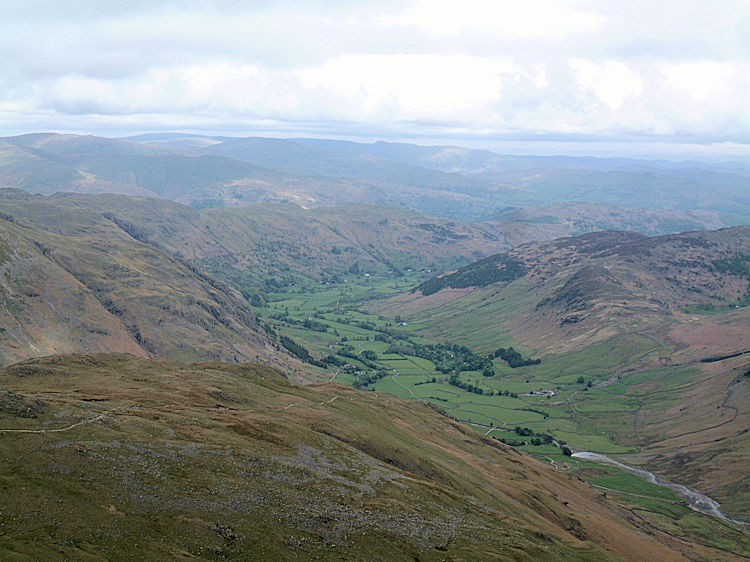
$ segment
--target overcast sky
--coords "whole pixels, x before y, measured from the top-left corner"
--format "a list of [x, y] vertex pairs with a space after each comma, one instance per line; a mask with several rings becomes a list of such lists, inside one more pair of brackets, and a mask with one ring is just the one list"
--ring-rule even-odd
[[397, 139], [494, 146], [538, 139], [543, 147], [566, 141], [573, 147], [606, 141], [615, 146], [685, 147], [728, 154], [750, 154], [750, 0], [634, 0], [620, 1], [530, 0], [296, 1], [278, 2], [218, 1], [166, 2], [134, 0], [1, 0], [0, 5], [0, 135], [49, 130], [117, 135], [173, 130], [240, 135], [308, 136]]

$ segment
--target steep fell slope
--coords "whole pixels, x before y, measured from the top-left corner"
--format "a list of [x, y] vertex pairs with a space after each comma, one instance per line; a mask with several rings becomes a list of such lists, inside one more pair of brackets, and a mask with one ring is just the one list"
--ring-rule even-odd
[[305, 279], [324, 280], [347, 273], [350, 268], [369, 272], [412, 268], [443, 268], [461, 264], [544, 234], [532, 225], [476, 224], [432, 217], [407, 210], [360, 205], [306, 210], [291, 204], [196, 210], [170, 201], [111, 195], [59, 194], [48, 197], [34, 196], [18, 190], [0, 190], [0, 209], [36, 227], [61, 235], [132, 238], [191, 261], [226, 280], [242, 285], [262, 286], [264, 280], [273, 277], [282, 282], [293, 282]]
[[187, 262], [139, 242], [112, 228], [110, 236], [90, 237], [85, 230], [77, 235], [61, 236], [29, 227], [6, 214], [0, 220], [0, 283], [2, 306], [0, 310], [0, 362], [5, 364], [26, 357], [73, 351], [124, 351], [141, 355], [165, 357], [247, 360], [266, 353], [266, 339], [246, 301], [235, 291], [201, 272]]
[[267, 368], [209, 363], [191, 365], [144, 360], [125, 355], [78, 355], [25, 361], [0, 371], [0, 425], [3, 472], [0, 550], [3, 557], [180, 557], [262, 559], [551, 559], [614, 559], [618, 557], [667, 560], [714, 556], [715, 551], [681, 541], [642, 524], [579, 480], [518, 453], [446, 417], [424, 404], [406, 403], [391, 396], [360, 392], [335, 384], [299, 388]]

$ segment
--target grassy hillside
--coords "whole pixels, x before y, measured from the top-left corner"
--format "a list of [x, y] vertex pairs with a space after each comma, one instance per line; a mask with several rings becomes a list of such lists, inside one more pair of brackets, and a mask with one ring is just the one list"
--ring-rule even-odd
[[187, 364], [139, 359], [132, 356], [91, 354], [31, 360], [0, 370], [0, 453], [4, 467], [0, 492], [3, 505], [0, 550], [3, 558], [145, 558], [340, 559], [613, 559], [617, 557], [667, 560], [716, 556], [718, 551], [659, 532], [575, 477], [523, 455], [457, 423], [425, 404], [407, 403], [388, 395], [359, 392], [337, 384], [298, 387], [267, 368], [213, 363]]
[[[601, 331], [610, 335], [597, 343], [576, 345], [566, 341], [568, 350], [556, 353], [524, 347], [500, 323], [488, 328], [480, 315], [512, 318], [525, 304], [506, 292], [499, 300], [475, 290], [477, 307], [463, 314], [459, 311], [444, 317], [435, 308], [422, 315], [408, 315], [408, 308], [397, 309], [397, 316], [368, 314], [359, 309], [363, 300], [404, 291], [416, 277], [393, 281], [374, 278], [358, 283], [310, 291], [300, 287], [269, 295], [269, 304], [259, 312], [274, 330], [292, 337], [318, 359], [327, 361], [334, 380], [372, 391], [388, 392], [409, 400], [427, 400], [484, 432], [555, 464], [569, 462], [554, 441], [577, 450], [589, 450], [616, 456], [630, 464], [645, 464], [668, 481], [687, 484], [719, 501], [725, 513], [747, 520], [750, 516], [746, 508], [750, 492], [742, 466], [748, 462], [746, 422], [750, 412], [744, 399], [750, 386], [744, 373], [750, 370], [746, 348], [749, 307], [687, 317], [683, 321], [632, 332], [602, 324]], [[691, 522], [681, 517], [687, 512], [674, 512], [660, 525], [674, 526], [690, 534]], [[665, 506], [651, 506], [640, 515], [661, 520]], [[456, 304], [467, 297], [464, 290], [447, 290], [426, 298], [441, 298], [445, 292], [457, 295]], [[583, 478], [592, 478], [591, 467], [577, 465]], [[708, 540], [713, 525], [707, 526], [704, 540]]]

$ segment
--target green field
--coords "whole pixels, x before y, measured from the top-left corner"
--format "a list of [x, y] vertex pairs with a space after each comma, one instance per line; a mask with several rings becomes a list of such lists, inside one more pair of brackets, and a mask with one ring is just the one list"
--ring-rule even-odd
[[[644, 373], [601, 388], [596, 387], [616, 372], [654, 350], [656, 343], [649, 338], [637, 335], [619, 336], [574, 353], [546, 356], [540, 364], [512, 369], [498, 357], [492, 360], [493, 377], [474, 370], [460, 371], [453, 380], [449, 371], [441, 371], [434, 361], [414, 354], [413, 346], [446, 343], [450, 333], [462, 333], [459, 344], [468, 346], [478, 358], [500, 345], [514, 345], [507, 337], [495, 332], [492, 338], [482, 329], [453, 324], [438, 312], [434, 323], [405, 325], [398, 317], [388, 318], [364, 312], [359, 308], [364, 302], [401, 293], [417, 285], [425, 275], [413, 272], [397, 279], [376, 275], [350, 280], [347, 284], [291, 287], [282, 292], [269, 295], [267, 308], [257, 310], [267, 324], [301, 343], [315, 359], [334, 358], [327, 371], [338, 380], [370, 391], [388, 392], [407, 400], [417, 399], [432, 401], [456, 417], [469, 423], [496, 428], [493, 433], [514, 438], [516, 425], [529, 428], [534, 435], [550, 435], [574, 448], [614, 454], [636, 451], [620, 439], [623, 419], [629, 419], [640, 404], [639, 398], [629, 391], [634, 385], [650, 378], [652, 374]], [[511, 314], [510, 308], [525, 297], [526, 287], [520, 281], [505, 288], [496, 313], [503, 315]], [[470, 386], [471, 391], [451, 384], [451, 380]], [[529, 395], [541, 391], [551, 391], [546, 395]]]

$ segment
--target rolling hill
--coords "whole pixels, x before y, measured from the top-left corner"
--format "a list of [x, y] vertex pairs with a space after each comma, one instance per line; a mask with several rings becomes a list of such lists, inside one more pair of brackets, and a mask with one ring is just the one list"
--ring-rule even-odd
[[715, 213], [651, 212], [640, 209], [619, 209], [601, 205], [575, 203], [552, 208], [508, 209], [498, 220], [475, 223], [431, 217], [413, 211], [358, 204], [308, 209], [289, 204], [267, 204], [233, 208], [195, 209], [163, 200], [106, 195], [60, 194], [48, 198], [29, 196], [10, 190], [1, 190], [0, 208], [43, 229], [62, 235], [79, 233], [87, 229], [93, 235], [99, 227], [93, 225], [114, 221], [132, 237], [195, 263], [204, 269], [246, 291], [262, 287], [265, 280], [274, 278], [281, 282], [299, 282], [304, 278], [325, 281], [340, 277], [353, 268], [364, 271], [398, 270], [407, 268], [445, 270], [531, 240], [548, 240], [591, 230], [607, 225], [657, 234], [681, 226], [705, 228], [724, 225]]
[[[406, 306], [410, 310], [422, 312], [439, 306], [441, 315], [453, 314], [472, 303], [472, 314], [479, 314], [476, 323], [480, 330], [505, 329], [526, 346], [538, 350], [560, 351], [599, 341], [619, 332], [636, 331], [665, 322], [691, 318], [685, 309], [691, 307], [707, 310], [746, 305], [748, 301], [750, 282], [747, 261], [750, 257], [750, 227], [737, 227], [715, 231], [698, 231], [652, 238], [641, 234], [615, 231], [599, 232], [542, 243], [520, 246], [425, 282], [416, 291], [393, 302], [394, 309]], [[502, 299], [506, 292], [521, 300], [512, 317], [499, 319], [485, 303]]]
[[687, 211], [656, 209], [641, 207], [627, 207], [576, 201], [549, 206], [510, 208], [498, 213], [489, 223], [495, 222], [534, 225], [547, 236], [538, 236], [537, 241], [606, 230], [620, 230], [637, 232], [651, 236], [683, 232], [691, 230], [713, 230], [728, 226], [719, 213], [714, 211]]
[[[46, 133], [0, 139], [0, 186], [47, 194], [63, 191], [160, 196], [197, 207], [246, 206], [261, 202], [292, 202], [308, 208], [359, 203], [406, 208], [424, 213], [464, 220], [489, 220], [513, 207], [534, 207], [578, 203], [652, 209], [650, 213], [664, 213], [659, 233], [676, 232], [689, 226], [685, 215], [698, 228], [745, 224], [750, 219], [749, 174], [741, 165], [662, 162], [614, 159], [509, 156], [454, 147], [425, 147], [414, 145], [382, 143], [368, 144], [310, 139], [235, 138], [153, 134], [124, 139]], [[599, 214], [599, 228], [638, 228], [637, 223], [625, 226], [616, 217], [611, 221]], [[705, 213], [712, 214], [708, 225]]]
[[136, 240], [187, 260], [243, 287], [257, 289], [272, 277], [281, 282], [323, 281], [340, 277], [353, 269], [372, 272], [410, 268], [443, 268], [465, 263], [522, 240], [535, 239], [539, 230], [529, 225], [496, 224], [478, 225], [431, 217], [407, 210], [361, 205], [306, 210], [291, 204], [270, 204], [232, 209], [223, 208], [198, 210], [165, 200], [111, 195], [60, 194], [49, 197], [34, 196], [18, 190], [0, 190], [0, 209], [26, 223], [61, 236], [118, 237]]
[[89, 136], [46, 134], [35, 134], [3, 139], [0, 146], [0, 186], [21, 188], [34, 193], [51, 194], [58, 192], [107, 193], [160, 197], [179, 201], [199, 207], [247, 205], [261, 201], [293, 200], [302, 203], [314, 202], [321, 196], [324, 203], [340, 202], [346, 195], [326, 198], [325, 193], [356, 194], [364, 200], [377, 199], [380, 195], [369, 193], [368, 187], [356, 186], [351, 182], [295, 174], [260, 167], [244, 161], [210, 154], [185, 154], [181, 151], [123, 140]]

